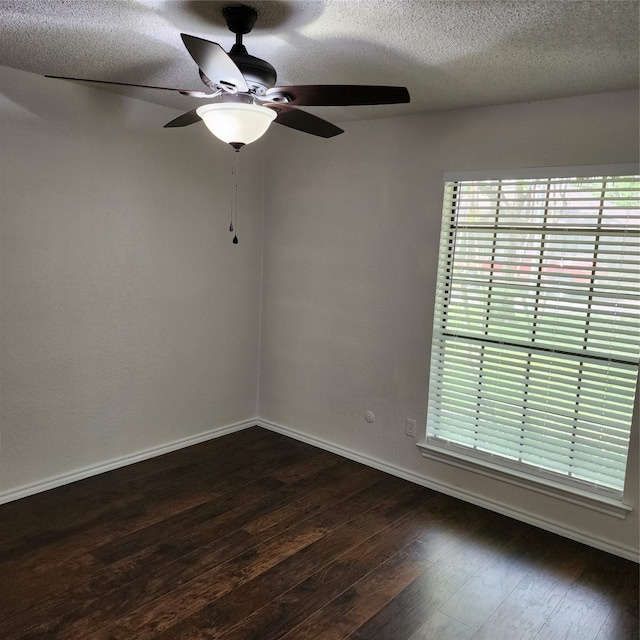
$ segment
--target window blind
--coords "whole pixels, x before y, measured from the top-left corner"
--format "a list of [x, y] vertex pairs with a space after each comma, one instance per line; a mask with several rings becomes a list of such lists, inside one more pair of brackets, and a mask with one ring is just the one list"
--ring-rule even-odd
[[640, 253], [639, 176], [606, 176], [589, 178], [551, 178], [446, 182], [434, 321], [426, 447], [463, 454], [473, 459], [607, 496], [622, 495], [640, 354]]

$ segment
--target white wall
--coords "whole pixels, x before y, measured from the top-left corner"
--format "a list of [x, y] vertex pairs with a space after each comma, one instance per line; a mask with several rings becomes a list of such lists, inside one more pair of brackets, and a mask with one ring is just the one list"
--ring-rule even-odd
[[[259, 415], [271, 426], [390, 469], [432, 486], [437, 486], [633, 558], [638, 552], [638, 471], [637, 440], [634, 447], [628, 497], [635, 510], [622, 520], [421, 457], [413, 441], [404, 435], [405, 418], [416, 418], [421, 426], [426, 422], [428, 368], [444, 171], [638, 162], [638, 98], [635, 92], [619, 93], [404, 118], [347, 123], [345, 135], [329, 140], [310, 139], [295, 132], [278, 131], [278, 145], [272, 144], [265, 183], [265, 222]], [[377, 419], [369, 425], [363, 416], [370, 409]]]
[[1, 385], [0, 498], [26, 487], [199, 434], [256, 417], [262, 215], [262, 153], [258, 144], [244, 150], [240, 157], [239, 244], [234, 246], [228, 231], [231, 199], [230, 175], [233, 151], [195, 125], [188, 129], [161, 129], [177, 112], [104, 92], [0, 67], [0, 171], [1, 239], [0, 321], [2, 354]]

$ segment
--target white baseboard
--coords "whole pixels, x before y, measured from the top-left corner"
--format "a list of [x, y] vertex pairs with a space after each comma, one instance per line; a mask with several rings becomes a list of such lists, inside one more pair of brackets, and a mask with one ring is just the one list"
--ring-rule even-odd
[[309, 444], [409, 481], [532, 525], [618, 556], [637, 562], [639, 558], [636, 549], [594, 537], [553, 520], [542, 518], [531, 513], [487, 498], [478, 494], [442, 483], [358, 452], [263, 419], [258, 418], [216, 428], [202, 433], [184, 438], [74, 471], [62, 474], [34, 483], [0, 493], [0, 504], [6, 503], [125, 466], [248, 428], [256, 425]]
[[261, 419], [256, 419], [255, 424], [261, 427], [304, 442], [417, 484], [515, 519], [615, 555], [635, 562], [639, 561], [638, 553], [635, 548], [617, 544], [592, 536], [587, 533], [571, 528], [560, 522], [540, 517], [534, 514], [488, 498], [478, 494], [442, 483], [374, 458], [324, 440], [313, 437], [282, 425]]
[[0, 505], [96, 475], [180, 449], [216, 438], [257, 425], [257, 419], [250, 420], [215, 428], [208, 431], [137, 452], [101, 463], [51, 477], [44, 480], [5, 491], [0, 493]]

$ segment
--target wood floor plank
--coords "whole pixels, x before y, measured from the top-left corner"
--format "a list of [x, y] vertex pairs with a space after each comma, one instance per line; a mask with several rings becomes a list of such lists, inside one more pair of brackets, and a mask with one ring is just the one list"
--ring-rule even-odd
[[628, 571], [620, 571], [625, 563], [619, 559], [610, 557], [606, 554], [590, 554], [592, 560], [585, 566], [555, 609], [547, 619], [536, 636], [534, 640], [594, 640], [613, 610], [622, 585], [628, 577]]
[[[271, 451], [263, 440], [258, 439], [258, 448], [247, 447], [253, 455], [260, 457], [251, 465], [251, 455], [246, 460], [237, 453], [233, 456], [228, 453], [223, 460], [202, 461], [201, 457], [197, 456], [192, 470], [182, 461], [178, 467], [182, 474], [167, 480], [165, 468], [156, 469], [156, 476], [145, 475], [146, 483], [139, 482], [133, 485], [133, 493], [126, 498], [119, 495], [121, 483], [118, 479], [121, 475], [132, 476], [128, 467], [77, 483], [79, 494], [71, 500], [61, 498], [58, 494], [63, 488], [65, 497], [71, 489], [61, 487], [48, 505], [26, 498], [25, 512], [34, 513], [37, 520], [28, 524], [12, 513], [12, 503], [1, 506], [4, 524], [11, 523], [14, 529], [24, 533], [22, 540], [11, 547], [5, 542], [5, 550], [0, 558], [10, 561], [5, 566], [5, 571], [11, 571], [12, 562], [24, 567], [30, 563], [32, 572], [41, 572], [48, 567], [42, 556], [64, 555], [72, 551], [78, 554], [88, 549], [87, 542], [103, 544], [122, 535], [209, 501], [252, 481], [276, 462], [280, 465], [289, 457], [299, 455], [300, 451], [283, 451], [283, 446]], [[179, 451], [161, 457], [172, 459], [178, 455], [181, 460], [185, 453]], [[102, 488], [85, 495], [88, 487], [94, 487], [97, 481]]]
[[[134, 636], [142, 640], [149, 637], [215, 638], [237, 622], [238, 617], [246, 617], [262, 604], [268, 602], [326, 564], [334, 557], [357, 545], [363, 538], [387, 525], [411, 500], [415, 501], [415, 490], [400, 483], [386, 481], [355, 500], [345, 503], [342, 509], [336, 506], [290, 528], [273, 539], [265, 550], [264, 558], [260, 555], [248, 558], [244, 566], [236, 561], [231, 569], [231, 577], [224, 592], [219, 591], [210, 604], [196, 599], [203, 584], [190, 584], [186, 596], [193, 613], [181, 623], [164, 628], [158, 624], [157, 609], [165, 604], [156, 601], [152, 615], [135, 613], [133, 628], [119, 624], [117, 635], [123, 638]], [[176, 596], [173, 592], [169, 598], [173, 602]], [[210, 583], [210, 576], [205, 576], [206, 583]], [[167, 631], [160, 636], [156, 635], [158, 631]], [[145, 621], [145, 627], [139, 626], [141, 620]]]
[[473, 637], [473, 640], [494, 640], [498, 638], [515, 638], [530, 639], [535, 637], [542, 626], [556, 608], [588, 561], [588, 550], [578, 543], [573, 544], [564, 540], [559, 543], [557, 536], [541, 531], [536, 531], [535, 536], [548, 548], [542, 558], [532, 564], [531, 569], [488, 618]]
[[224, 634], [225, 640], [267, 640], [279, 638], [310, 616], [317, 609], [332, 601], [352, 585], [371, 572], [388, 558], [408, 545], [422, 534], [432, 512], [430, 501], [440, 502], [438, 496], [417, 488], [416, 501], [411, 508], [379, 530], [365, 530], [365, 539], [307, 578], [272, 600]]
[[[138, 572], [145, 570], [145, 562], [154, 551], [165, 557], [164, 565], [171, 556], [173, 536], [192, 534], [197, 527], [196, 515], [192, 514], [184, 529], [181, 525], [179, 514], [177, 526], [173, 515], [133, 534], [117, 540], [122, 544], [117, 549], [122, 553], [107, 560], [94, 553], [87, 554], [90, 559], [82, 574], [71, 575], [69, 580], [64, 576], [51, 581], [52, 575], [48, 575], [50, 588], [40, 581], [31, 580], [32, 591], [27, 594], [18, 592], [19, 606], [14, 606], [14, 597], [10, 597], [5, 604], [6, 610], [5, 620], [0, 620], [0, 632], [7, 625], [13, 624], [17, 615], [27, 616], [31, 624], [48, 619], [57, 610], [60, 601], [68, 597], [84, 604], [95, 598], [103, 597], [118, 585], [133, 580]], [[229, 495], [227, 500], [213, 501], [203, 505], [212, 507], [203, 513], [198, 510], [199, 522], [202, 526], [215, 519], [216, 514], [221, 517], [237, 504], [235, 495]], [[259, 498], [265, 499], [269, 492], [283, 484], [272, 479], [267, 482], [259, 483], [247, 489], [245, 494], [240, 490], [240, 497], [248, 498], [260, 489]], [[60, 570], [65, 554], [57, 554], [50, 564], [52, 574]], [[169, 522], [165, 536], [161, 535], [164, 525]], [[83, 562], [87, 556], [81, 556]]]
[[[269, 549], [279, 544], [277, 537], [287, 530], [266, 530], [258, 534], [250, 534], [242, 529], [230, 529], [227, 525], [216, 532], [215, 521], [204, 525], [211, 525], [208, 543], [190, 554], [175, 559], [172, 552], [164, 563], [162, 556], [158, 554], [139, 567], [139, 577], [130, 582], [117, 577], [105, 584], [114, 588], [106, 596], [92, 602], [81, 610], [59, 621], [56, 627], [59, 637], [80, 637], [93, 627], [102, 626], [110, 619], [125, 619], [129, 612], [157, 598], [162, 598], [176, 588], [198, 579], [206, 581], [215, 578], [221, 584], [217, 585], [225, 591], [231, 586], [223, 587], [222, 578], [242, 580], [251, 564], [262, 554], [269, 556]], [[378, 483], [383, 475], [376, 471], [362, 467], [353, 469], [348, 489], [343, 489], [343, 499], [358, 504], [358, 492]], [[309, 525], [302, 520], [298, 524], [300, 529]], [[344, 484], [344, 478], [338, 478], [334, 481], [340, 485]], [[325, 516], [320, 512], [318, 518], [321, 523]], [[373, 500], [376, 495], [373, 491], [368, 500]], [[218, 574], [210, 572], [220, 566]], [[234, 574], [240, 565], [244, 570]], [[114, 569], [115, 565], [108, 565], [107, 569]]]
[[212, 638], [228, 640], [469, 640], [638, 640], [638, 565], [418, 486], [257, 426], [11, 503], [0, 506], [0, 639], [11, 640], [164, 640]]
[[[439, 611], [437, 611], [407, 640], [471, 640], [475, 633], [475, 629], [471, 628]], [[507, 640], [511, 638], [516, 639], [520, 637], [516, 636], [495, 636], [494, 640], [502, 639]]]
[[449, 599], [438, 609], [443, 613], [475, 629], [482, 627], [493, 613], [534, 569], [536, 563], [548, 552], [553, 536], [544, 532], [529, 530], [525, 535], [515, 538], [506, 545], [503, 551], [482, 567]]
[[502, 517], [502, 526], [497, 526], [494, 519], [477, 529], [468, 544], [457, 546], [428, 568], [412, 583], [391, 600], [388, 604], [349, 637], [364, 640], [371, 638], [408, 638], [413, 634], [483, 566], [504, 552], [505, 547], [516, 538], [524, 536], [528, 530], [524, 524]]
[[[313, 640], [320, 638], [327, 640], [338, 640], [349, 635], [387, 604], [393, 597], [414, 580], [430, 565], [456, 545], [455, 527], [448, 526], [447, 521], [455, 517], [451, 509], [437, 511], [429, 508], [429, 516], [418, 536], [415, 540], [382, 562], [378, 566], [300, 624], [284, 636], [281, 640]], [[439, 499], [435, 496], [429, 503], [430, 508]], [[441, 495], [442, 501], [450, 505], [450, 500]]]
[[[189, 477], [193, 479], [207, 469], [217, 468], [224, 464], [246, 469], [247, 464], [241, 463], [238, 448], [243, 451], [249, 464], [253, 463], [256, 458], [281, 456], [282, 439], [276, 448], [264, 430], [254, 428], [235, 433], [219, 439], [186, 448], [56, 488], [12, 502], [0, 506], [3, 516], [0, 522], [0, 552], [4, 552], [13, 545], [23, 546], [32, 539], [38, 545], [37, 536], [78, 526], [84, 522], [106, 517], [113, 508], [132, 500], [139, 500], [146, 492], [164, 488], [173, 481], [187, 489], [189, 485], [184, 481]], [[80, 502], [83, 509], [76, 508]]]
[[[229, 562], [231, 551], [245, 552], [261, 541], [241, 529], [242, 525], [251, 524], [253, 516], [260, 516], [274, 504], [281, 504], [284, 494], [277, 492], [277, 487], [286, 487], [289, 497], [296, 495], [291, 488], [267, 476], [244, 488], [248, 493], [244, 496], [240, 493], [233, 494], [223, 505], [216, 501], [208, 517], [189, 522], [179, 521], [177, 531], [172, 518], [149, 531], [139, 531], [134, 542], [125, 540], [126, 555], [120, 546], [117, 554], [104, 564], [104, 569], [95, 571], [90, 582], [79, 587], [71, 596], [86, 606], [58, 623], [58, 634], [63, 626], [68, 626], [70, 636], [81, 633], [79, 629], [87, 626], [76, 622], [76, 618], [88, 617], [92, 625], [104, 616], [105, 610], [110, 615], [120, 615], [135, 603], [139, 604], [194, 578], [215, 566], [216, 558]], [[383, 477], [382, 473], [360, 466], [355, 469], [353, 464], [335, 457], [332, 474], [326, 468], [315, 484], [320, 492], [324, 486], [333, 486], [334, 493], [344, 485], [345, 476], [350, 475], [352, 491], [372, 484]], [[41, 600], [27, 612], [32, 623], [51, 614], [57, 608], [60, 594], [56, 593], [57, 597], [45, 604]], [[262, 536], [266, 541], [274, 536], [275, 531]], [[302, 488], [307, 487], [310, 480], [305, 478]], [[199, 556], [195, 559], [188, 556], [194, 552]], [[221, 558], [220, 549], [226, 552]], [[186, 556], [186, 561], [176, 561]]]
[[608, 616], [599, 631], [596, 640], [640, 640], [640, 613], [639, 609], [640, 595], [639, 582], [637, 578], [637, 567], [632, 563], [616, 558], [611, 558], [612, 562], [618, 566], [621, 577], [619, 588], [612, 601], [612, 606]]
[[[236, 507], [239, 500], [245, 500], [244, 506], [251, 505], [251, 500], [266, 500], [274, 489], [284, 484], [272, 478], [266, 478], [262, 481], [251, 484], [243, 484], [234, 492], [229, 490], [220, 496], [216, 491], [211, 492], [209, 500], [205, 503], [198, 500], [197, 505], [190, 508], [183, 501], [148, 509], [138, 517], [132, 533], [126, 534], [131, 522], [128, 514], [120, 513], [120, 526], [108, 527], [108, 521], [98, 528], [78, 534], [71, 532], [63, 544], [48, 545], [28, 558], [5, 564], [6, 576], [11, 577], [15, 571], [28, 571], [34, 576], [29, 585], [29, 594], [16, 589], [9, 597], [6, 607], [15, 606], [18, 599], [23, 611], [29, 611], [33, 615], [35, 603], [41, 607], [49, 591], [55, 588], [55, 594], [59, 595], [69, 581], [76, 586], [83, 570], [86, 576], [95, 575], [101, 566], [142, 550], [147, 553], [153, 551], [152, 541], [168, 546], [183, 532], [193, 532], [198, 522], [209, 522], [217, 515], [223, 514]], [[90, 548], [105, 535], [109, 541], [95, 549]], [[75, 575], [68, 571], [70, 559]], [[104, 547], [107, 547], [106, 558], [102, 557]], [[86, 539], [94, 541], [90, 545]], [[118, 556], [112, 547], [119, 551]]]

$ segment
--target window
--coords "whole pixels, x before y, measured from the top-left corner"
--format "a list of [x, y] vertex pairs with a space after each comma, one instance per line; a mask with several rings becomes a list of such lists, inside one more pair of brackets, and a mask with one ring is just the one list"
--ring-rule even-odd
[[435, 309], [426, 443], [421, 445], [426, 451], [464, 460], [584, 494], [619, 501], [622, 497], [640, 354], [640, 216], [639, 207], [640, 177], [632, 176], [463, 180], [446, 183]]

